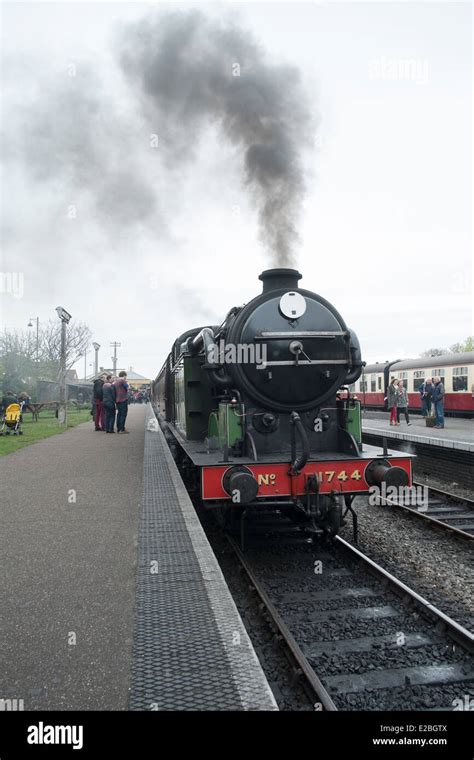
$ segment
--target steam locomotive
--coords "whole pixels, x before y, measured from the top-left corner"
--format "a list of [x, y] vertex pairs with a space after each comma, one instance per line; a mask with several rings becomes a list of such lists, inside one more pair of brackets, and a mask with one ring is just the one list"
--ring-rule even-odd
[[351, 504], [356, 495], [366, 493], [372, 485], [412, 485], [412, 456], [402, 452], [381, 450], [362, 444], [360, 403], [347, 388], [359, 378], [363, 365], [358, 338], [331, 304], [315, 293], [298, 287], [302, 275], [294, 269], [273, 269], [262, 272], [263, 292], [244, 306], [231, 308], [220, 326], [207, 326], [186, 331], [175, 342], [152, 387], [152, 399], [159, 422], [183, 471], [193, 478], [203, 506], [219, 508], [226, 521], [238, 514], [243, 518], [253, 509], [277, 509], [316, 532], [336, 535], [348, 511], [356, 518]]

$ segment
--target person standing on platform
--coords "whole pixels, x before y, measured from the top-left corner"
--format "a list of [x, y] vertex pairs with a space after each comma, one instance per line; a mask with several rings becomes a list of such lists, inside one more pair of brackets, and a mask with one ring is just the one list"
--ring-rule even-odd
[[128, 411], [128, 394], [129, 386], [127, 382], [127, 373], [124, 371], [120, 371], [119, 375], [114, 384], [116, 392], [117, 418], [117, 433], [128, 433], [129, 431], [125, 429], [125, 423]]
[[103, 388], [105, 377], [104, 373], [94, 381], [93, 388], [93, 393], [95, 412], [94, 419], [96, 431], [105, 431], [105, 416], [103, 404]]
[[411, 425], [409, 418], [408, 409], [408, 395], [403, 383], [403, 381], [399, 381], [398, 385], [398, 389], [396, 397], [397, 411], [397, 424], [400, 425], [400, 413], [403, 413], [405, 417], [407, 425]]
[[390, 384], [387, 389], [387, 407], [390, 411], [390, 425], [397, 425], [397, 382], [398, 382], [396, 378], [392, 377]]
[[445, 396], [444, 384], [439, 376], [434, 378], [434, 389], [432, 398], [433, 400], [435, 410], [436, 422], [435, 428], [440, 429], [444, 429], [444, 394]]
[[421, 385], [419, 390], [421, 399], [422, 417], [431, 416], [431, 412], [433, 389], [433, 378], [426, 378], [423, 384]]
[[105, 413], [105, 427], [106, 433], [114, 433], [114, 429], [116, 414], [116, 390], [115, 386], [112, 382], [112, 376], [107, 374], [103, 389], [103, 402]]

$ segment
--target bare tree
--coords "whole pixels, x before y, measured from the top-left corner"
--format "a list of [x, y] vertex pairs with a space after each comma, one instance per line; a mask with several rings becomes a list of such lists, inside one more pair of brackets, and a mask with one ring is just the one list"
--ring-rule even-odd
[[29, 333], [22, 331], [4, 331], [0, 336], [0, 379], [3, 391], [11, 389], [18, 391], [30, 388], [39, 376], [49, 369], [37, 361], [36, 352], [36, 339]]
[[[67, 325], [66, 340], [66, 369], [70, 369], [83, 355], [91, 340], [92, 333], [89, 327], [83, 323], [74, 321]], [[53, 362], [59, 365], [60, 358], [61, 338], [61, 324], [51, 320], [42, 328], [41, 344], [43, 355], [45, 360]]]
[[[31, 389], [39, 378], [52, 380], [57, 379], [60, 361], [61, 327], [59, 321], [52, 320], [40, 327], [38, 338], [38, 352], [36, 344], [36, 335], [22, 331], [5, 331], [0, 334], [0, 381], [5, 391], [7, 385], [18, 390]], [[78, 359], [82, 357], [91, 339], [92, 333], [88, 326], [79, 322], [73, 322], [68, 325], [66, 336], [66, 369], [70, 369]]]
[[460, 353], [465, 352], [474, 351], [474, 336], [470, 335], [464, 341], [453, 344], [450, 348], [432, 348], [427, 350], [420, 353], [420, 357], [424, 358], [429, 357], [433, 357], [451, 353]]
[[474, 335], [466, 337], [465, 341], [459, 342], [454, 344], [450, 347], [450, 351], [454, 353], [459, 353], [473, 351], [474, 349]]
[[36, 343], [31, 334], [23, 331], [14, 331], [10, 332], [5, 329], [0, 336], [0, 356], [4, 357], [11, 355], [17, 355], [29, 360], [33, 359], [36, 351]]
[[440, 356], [449, 353], [449, 350], [446, 348], [432, 348], [427, 350], [420, 353], [420, 357], [424, 358], [429, 357]]

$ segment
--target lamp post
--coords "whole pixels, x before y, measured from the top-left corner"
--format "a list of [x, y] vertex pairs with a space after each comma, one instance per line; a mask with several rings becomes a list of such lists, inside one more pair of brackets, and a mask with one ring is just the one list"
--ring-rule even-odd
[[96, 343], [98, 342], [93, 342], [93, 347], [95, 351], [95, 359], [94, 372], [94, 376], [98, 376], [98, 352], [100, 348], [100, 344]]
[[67, 425], [66, 384], [66, 327], [72, 316], [62, 307], [59, 306], [55, 309], [61, 322], [61, 340], [60, 363], [60, 406], [58, 412], [58, 421], [60, 425]]
[[[36, 361], [39, 362], [39, 317], [35, 317], [37, 318], [34, 318], [36, 322]], [[30, 317], [30, 319], [28, 325], [29, 328], [33, 327], [33, 318]]]

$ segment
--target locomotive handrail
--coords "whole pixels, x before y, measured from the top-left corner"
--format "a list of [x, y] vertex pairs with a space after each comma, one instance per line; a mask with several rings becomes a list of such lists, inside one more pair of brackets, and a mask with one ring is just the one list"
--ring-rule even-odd
[[256, 365], [257, 369], [265, 369], [270, 366], [282, 366], [317, 365], [327, 365], [331, 364], [336, 365], [349, 365], [349, 359], [333, 359], [313, 360], [315, 359], [307, 360], [295, 360], [267, 361], [264, 363]]
[[310, 337], [321, 338], [346, 337], [349, 333], [346, 331], [302, 331], [296, 332], [292, 331], [278, 332], [265, 331], [260, 334], [255, 336], [253, 340], [275, 339], [298, 338]]

